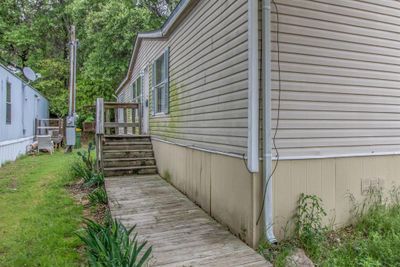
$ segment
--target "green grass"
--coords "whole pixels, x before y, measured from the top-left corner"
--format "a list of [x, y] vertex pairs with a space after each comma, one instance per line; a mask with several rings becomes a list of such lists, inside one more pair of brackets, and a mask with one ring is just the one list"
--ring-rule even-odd
[[71, 181], [71, 177], [67, 175], [70, 165], [75, 158], [73, 154], [66, 155], [60, 151], [52, 155], [45, 154], [37, 156], [25, 157], [0, 168], [0, 266], [81, 266], [83, 261], [78, 250], [82, 243], [76, 235], [82, 221], [83, 207], [75, 203], [64, 186]]
[[398, 189], [394, 199], [382, 198], [382, 192], [367, 198], [365, 201], [355, 206], [354, 221], [352, 225], [335, 231], [321, 228], [317, 231], [310, 231], [305, 238], [301, 236], [296, 236], [283, 241], [275, 245], [270, 245], [265, 242], [260, 243], [259, 251], [276, 266], [285, 266], [287, 257], [295, 247], [301, 247], [317, 266], [352, 266], [359, 267], [392, 266], [400, 266], [400, 206]]
[[361, 217], [355, 225], [345, 231], [338, 232], [334, 242], [328, 242], [324, 249], [325, 256], [321, 256], [320, 261], [324, 266], [400, 266], [400, 207], [398, 204], [390, 207], [381, 206], [376, 209], [371, 210]]

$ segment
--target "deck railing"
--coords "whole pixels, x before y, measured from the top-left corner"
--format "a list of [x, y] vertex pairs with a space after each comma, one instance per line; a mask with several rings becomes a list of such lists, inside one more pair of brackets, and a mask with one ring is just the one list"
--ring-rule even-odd
[[96, 102], [96, 149], [97, 165], [98, 169], [103, 169], [102, 162], [102, 146], [104, 138], [104, 135], [141, 135], [141, 123], [140, 104], [136, 103], [128, 103], [106, 102], [101, 98], [98, 98]]
[[56, 119], [35, 119], [35, 136], [46, 135], [50, 135], [52, 140], [55, 144], [59, 144], [63, 140], [64, 136], [64, 120], [60, 118]]

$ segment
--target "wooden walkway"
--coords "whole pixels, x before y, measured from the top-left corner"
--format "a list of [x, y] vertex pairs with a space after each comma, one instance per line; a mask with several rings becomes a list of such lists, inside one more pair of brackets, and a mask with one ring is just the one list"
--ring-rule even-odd
[[128, 227], [135, 225], [140, 237], [149, 241], [153, 248], [153, 257], [150, 262], [150, 266], [272, 266], [260, 255], [253, 250], [205, 213], [202, 209], [197, 206], [181, 193], [157, 175], [149, 175], [145, 176], [115, 177], [106, 179], [106, 187], [110, 202], [111, 213]]

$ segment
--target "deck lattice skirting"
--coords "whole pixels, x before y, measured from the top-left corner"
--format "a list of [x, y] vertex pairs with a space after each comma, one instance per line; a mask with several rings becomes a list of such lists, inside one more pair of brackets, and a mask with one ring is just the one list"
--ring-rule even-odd
[[148, 265], [153, 266], [273, 266], [260, 255], [232, 234], [225, 228], [214, 220], [179, 191], [157, 175], [145, 175], [143, 176], [136, 176], [114, 177], [106, 179], [106, 189], [109, 197], [111, 213], [114, 218], [118, 218], [122, 223], [128, 227], [135, 225], [140, 238], [147, 240], [153, 247], [153, 256]]

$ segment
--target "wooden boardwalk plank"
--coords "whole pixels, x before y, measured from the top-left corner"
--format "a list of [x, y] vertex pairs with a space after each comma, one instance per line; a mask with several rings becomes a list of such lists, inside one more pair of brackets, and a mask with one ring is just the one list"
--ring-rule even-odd
[[218, 223], [171, 185], [157, 175], [142, 176], [115, 177], [106, 179], [106, 187], [109, 199], [112, 216], [119, 219], [128, 227], [135, 225], [141, 239], [146, 240], [153, 246], [153, 257], [150, 262], [150, 266], [273, 266], [260, 255], [232, 234], [228, 230]]

